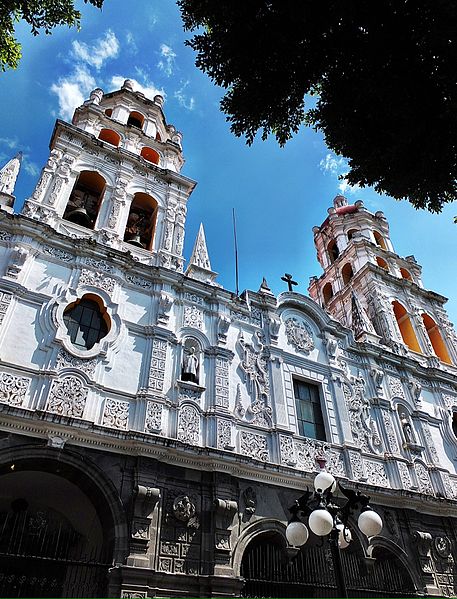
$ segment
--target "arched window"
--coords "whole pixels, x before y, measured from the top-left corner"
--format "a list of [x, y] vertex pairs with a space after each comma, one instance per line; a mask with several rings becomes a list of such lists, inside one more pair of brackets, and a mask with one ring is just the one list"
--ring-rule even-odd
[[116, 132], [110, 129], [103, 128], [100, 132], [98, 138], [99, 139], [108, 143], [114, 146], [118, 147], [120, 142], [120, 135]]
[[332, 263], [338, 258], [339, 254], [339, 250], [337, 244], [335, 240], [333, 240], [328, 244], [327, 249], [330, 260]]
[[409, 271], [404, 268], [400, 268], [400, 271], [402, 278], [412, 281], [412, 277]]
[[373, 231], [375, 242], [378, 246], [385, 250], [387, 250], [387, 247], [384, 239], [382, 235], [377, 231]]
[[159, 154], [153, 149], [149, 147], [145, 146], [146, 147], [143, 147], [140, 154], [144, 159], [157, 165], [159, 164], [160, 158]]
[[401, 335], [404, 342], [411, 350], [422, 354], [422, 352], [408, 314], [406, 310], [398, 301], [394, 301], [392, 304], [395, 317], [400, 330]]
[[112, 115], [113, 110], [110, 108], [109, 108], [105, 110], [105, 114], [107, 117], [111, 117]]
[[105, 179], [99, 174], [93, 171], [82, 171], [77, 180], [71, 193], [63, 218], [80, 225], [88, 228], [93, 229], [99, 210], [106, 183]]
[[450, 364], [451, 360], [445, 343], [443, 339], [437, 324], [429, 315], [423, 313], [422, 316], [423, 322], [434, 351], [437, 356], [442, 361]]
[[357, 234], [359, 231], [356, 229], [352, 229], [348, 231], [347, 234], [348, 241], [352, 240], [355, 234]]
[[342, 269], [341, 272], [344, 284], [347, 285], [350, 281], [353, 276], [353, 272], [352, 267], [350, 263], [346, 263]]
[[324, 285], [322, 292], [323, 294], [324, 303], [326, 306], [330, 300], [333, 296], [333, 290], [332, 286], [330, 282], [329, 282]]
[[136, 246], [150, 250], [152, 249], [157, 212], [157, 203], [152, 197], [145, 193], [139, 192], [134, 195], [130, 209], [124, 236], [124, 241]]
[[86, 294], [80, 299], [68, 306], [64, 312], [63, 319], [67, 328], [72, 344], [81, 349], [89, 350], [104, 337], [106, 336], [110, 328], [110, 320], [108, 315], [101, 299], [96, 296], [90, 294]]
[[132, 111], [129, 116], [128, 120], [127, 121], [127, 125], [132, 126], [138, 127], [138, 128], [142, 129], [145, 117], [140, 113], [136, 111]]
[[377, 256], [376, 259], [377, 265], [389, 272], [389, 267], [386, 261], [382, 258]]

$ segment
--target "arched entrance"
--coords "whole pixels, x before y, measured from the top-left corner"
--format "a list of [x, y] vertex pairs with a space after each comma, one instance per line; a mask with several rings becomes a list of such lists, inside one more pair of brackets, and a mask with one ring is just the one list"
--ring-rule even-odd
[[89, 476], [81, 471], [86, 465], [81, 463], [79, 471], [63, 460], [61, 455], [53, 459], [52, 452], [43, 461], [38, 454], [47, 452], [38, 449], [36, 459], [18, 459], [1, 469], [0, 483], [2, 491], [0, 498], [0, 597], [106, 597], [108, 589], [108, 571], [113, 563], [114, 537], [113, 532], [114, 524], [110, 508], [94, 484], [88, 484]]
[[[330, 549], [327, 543], [311, 543], [298, 552], [297, 557], [288, 560], [285, 541], [281, 534], [273, 532], [258, 535], [250, 542], [244, 553], [241, 565], [241, 576], [247, 580], [241, 594], [245, 597], [338, 597], [337, 593]], [[348, 549], [341, 552], [347, 590], [350, 597], [416, 597], [413, 580], [400, 561], [388, 549], [378, 548], [374, 553], [375, 560], [366, 560], [359, 544], [355, 540]]]

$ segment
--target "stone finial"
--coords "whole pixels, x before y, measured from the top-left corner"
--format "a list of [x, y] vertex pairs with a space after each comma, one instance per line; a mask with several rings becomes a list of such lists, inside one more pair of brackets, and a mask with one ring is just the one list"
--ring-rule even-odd
[[265, 277], [263, 277], [262, 282], [259, 288], [258, 293], [260, 293], [268, 295], [273, 295], [273, 294], [269, 286]]
[[211, 270], [211, 265], [206, 244], [206, 240], [203, 225], [201, 222], [188, 267], [186, 271], [186, 275], [192, 278], [217, 285], [214, 281], [218, 274]]
[[0, 193], [6, 194], [12, 196], [16, 182], [21, 164], [22, 160], [22, 152], [18, 152], [15, 156], [4, 165], [0, 170]]
[[96, 104], [94, 105], [99, 105], [103, 97], [104, 93], [102, 89], [100, 88], [95, 88], [95, 89], [91, 91], [89, 98], [89, 103]]
[[121, 89], [126, 89], [133, 92], [133, 83], [130, 79], [126, 79], [123, 84]]
[[374, 328], [358, 298], [352, 290], [351, 309], [351, 321], [352, 327], [356, 341], [366, 333], [375, 334]]
[[336, 196], [335, 197], [333, 201], [334, 208], [337, 209], [348, 205], [348, 202], [346, 197], [340, 194]]
[[198, 266], [199, 268], [203, 268], [207, 270], [211, 270], [211, 266], [208, 253], [206, 244], [206, 240], [203, 225], [201, 222], [195, 243], [190, 261], [190, 265]]
[[159, 95], [154, 96], [154, 103], [158, 105], [161, 109], [163, 107], [164, 103], [164, 99], [162, 95], [158, 94]]

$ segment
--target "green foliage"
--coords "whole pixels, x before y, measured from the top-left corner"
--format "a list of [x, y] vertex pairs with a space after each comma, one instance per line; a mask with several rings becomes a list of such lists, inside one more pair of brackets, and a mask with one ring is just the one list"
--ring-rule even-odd
[[[287, 0], [179, 0], [185, 28], [196, 33], [187, 43], [197, 52], [196, 63], [218, 85], [227, 89], [220, 104], [235, 135], [242, 136], [251, 144], [259, 131], [263, 140], [272, 133], [282, 146], [305, 124], [321, 131], [329, 148], [339, 155], [347, 157], [350, 168], [348, 180], [351, 184], [368, 185], [397, 199], [407, 199], [416, 207], [439, 213], [445, 203], [457, 199], [457, 3], [451, 0], [322, 0], [318, 2]], [[317, 95], [317, 103], [309, 110], [304, 104], [308, 94]]]
[[[50, 34], [53, 28], [59, 25], [77, 26], [79, 29], [81, 14], [74, 6], [74, 0], [0, 0], [0, 67], [3, 72], [9, 68], [17, 68], [21, 55], [21, 46], [14, 36], [14, 25], [22, 19], [30, 25], [32, 34], [37, 35], [43, 30], [46, 34]], [[83, 0], [97, 7], [102, 8], [103, 0]]]

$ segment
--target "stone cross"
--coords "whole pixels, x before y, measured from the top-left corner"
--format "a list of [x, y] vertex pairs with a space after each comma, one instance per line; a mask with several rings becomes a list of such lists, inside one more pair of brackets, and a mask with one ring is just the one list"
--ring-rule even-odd
[[291, 292], [293, 291], [293, 286], [299, 285], [298, 284], [298, 283], [292, 279], [292, 275], [287, 273], [285, 273], [285, 274], [282, 278], [281, 276], [281, 280], [285, 281], [288, 285], [288, 291]]

